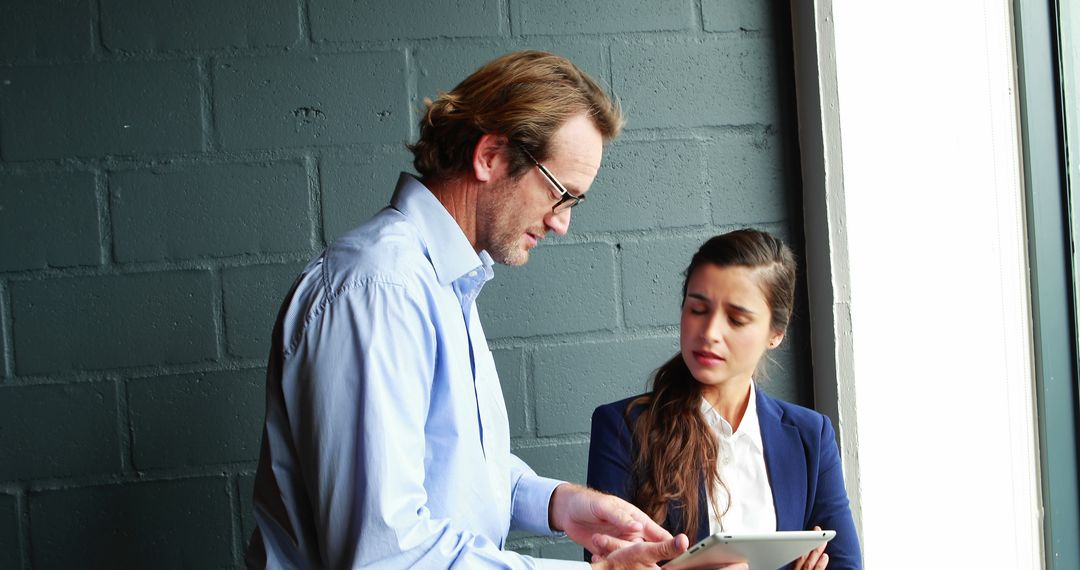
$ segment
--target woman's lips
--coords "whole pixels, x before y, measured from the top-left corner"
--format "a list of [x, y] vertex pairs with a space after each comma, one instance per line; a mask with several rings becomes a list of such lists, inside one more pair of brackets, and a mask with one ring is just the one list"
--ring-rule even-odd
[[698, 362], [700, 364], [704, 366], [714, 366], [722, 363], [726, 361], [723, 357], [707, 351], [693, 351], [693, 356]]

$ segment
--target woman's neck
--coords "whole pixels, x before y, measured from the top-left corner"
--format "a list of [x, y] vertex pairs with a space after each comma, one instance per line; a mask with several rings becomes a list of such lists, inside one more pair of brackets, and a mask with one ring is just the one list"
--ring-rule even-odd
[[723, 419], [731, 426], [732, 432], [737, 431], [749, 403], [751, 379], [747, 379], [743, 381], [734, 381], [716, 386], [703, 386], [702, 396]]

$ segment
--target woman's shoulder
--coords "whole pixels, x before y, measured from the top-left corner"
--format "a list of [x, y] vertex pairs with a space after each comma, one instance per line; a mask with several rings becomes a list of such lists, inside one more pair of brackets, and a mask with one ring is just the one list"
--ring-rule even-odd
[[811, 430], [819, 433], [823, 430], [823, 425], [830, 422], [827, 416], [815, 410], [796, 404], [775, 398], [759, 390], [759, 417], [763, 416], [762, 411], [772, 411], [779, 419], [783, 423], [797, 426], [801, 430]]
[[635, 419], [645, 407], [643, 402], [635, 404], [631, 408], [631, 404], [645, 396], [647, 396], [651, 393], [646, 393], [633, 396], [605, 404], [596, 407], [593, 413], [593, 417], [595, 422], [598, 418], [627, 417], [631, 420]]

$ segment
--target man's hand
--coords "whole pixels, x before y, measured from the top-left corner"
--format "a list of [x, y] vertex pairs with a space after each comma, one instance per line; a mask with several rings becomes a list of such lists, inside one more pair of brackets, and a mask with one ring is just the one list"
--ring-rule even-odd
[[672, 541], [671, 535], [636, 507], [617, 497], [568, 483], [558, 485], [552, 495], [549, 510], [549, 524], [553, 529], [563, 531], [573, 540], [595, 554], [606, 555], [619, 547], [615, 542], [606, 547], [599, 547], [593, 536], [598, 535], [628, 542], [651, 542]]
[[686, 551], [689, 545], [686, 535], [680, 533], [677, 537], [659, 542], [629, 542], [602, 535], [596, 535], [593, 541], [597, 551], [608, 552], [605, 557], [594, 553], [592, 567], [599, 570], [658, 570], [657, 562], [671, 559]]
[[[685, 552], [689, 545], [688, 539], [685, 534], [679, 534], [673, 539], [655, 543], [641, 542], [629, 542], [600, 535], [596, 536], [594, 541], [599, 550], [606, 550], [611, 553], [606, 556], [601, 556], [594, 554], [592, 567], [599, 570], [660, 570], [657, 565], [658, 561], [670, 560]], [[748, 570], [748, 566], [744, 563], [723, 566], [723, 570]]]

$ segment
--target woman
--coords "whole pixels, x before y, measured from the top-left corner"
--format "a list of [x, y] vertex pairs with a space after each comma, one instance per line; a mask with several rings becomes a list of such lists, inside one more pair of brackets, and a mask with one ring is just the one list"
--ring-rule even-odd
[[792, 312], [795, 282], [795, 262], [789, 247], [767, 233], [745, 229], [717, 236], [702, 244], [685, 273], [680, 332], [680, 353], [656, 370], [650, 393], [598, 407], [593, 414], [588, 473], [589, 486], [630, 500], [672, 533], [685, 532], [693, 543], [715, 532], [761, 532], [823, 528], [837, 531], [835, 539], [792, 564], [792, 569], [807, 570], [861, 568], [860, 548], [848, 504], [834, 432], [829, 420], [817, 412], [769, 397], [755, 387], [754, 377], [767, 351], [780, 345]]

